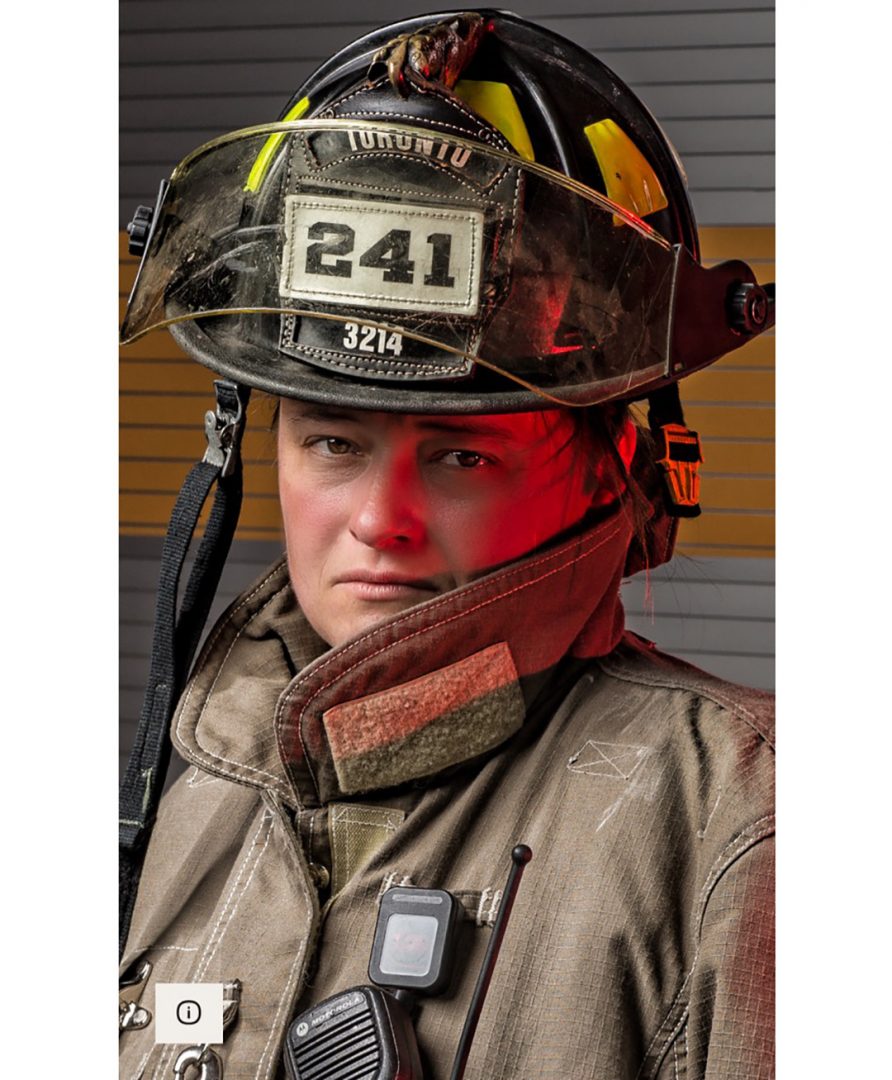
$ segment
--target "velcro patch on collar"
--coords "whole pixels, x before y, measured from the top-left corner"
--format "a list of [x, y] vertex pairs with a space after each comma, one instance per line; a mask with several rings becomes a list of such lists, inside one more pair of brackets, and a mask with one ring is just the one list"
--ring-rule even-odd
[[497, 746], [520, 728], [526, 713], [517, 671], [507, 643], [500, 642], [453, 664], [390, 689], [332, 707], [322, 717], [340, 790], [347, 795], [396, 785], [437, 772], [477, 756]]
[[353, 803], [332, 803], [329, 813], [329, 832], [332, 864], [331, 885], [332, 896], [337, 895], [357, 872], [371, 859], [403, 822], [406, 816], [405, 811], [393, 808], [360, 805]]

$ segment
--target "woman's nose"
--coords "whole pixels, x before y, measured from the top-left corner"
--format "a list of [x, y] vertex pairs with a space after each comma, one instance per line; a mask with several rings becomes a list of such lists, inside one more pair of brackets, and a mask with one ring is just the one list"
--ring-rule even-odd
[[355, 501], [350, 522], [350, 531], [355, 538], [368, 546], [379, 550], [392, 548], [414, 550], [424, 542], [426, 531], [421, 488], [415, 465], [407, 461], [385, 460], [374, 464], [367, 470], [357, 485], [354, 495]]

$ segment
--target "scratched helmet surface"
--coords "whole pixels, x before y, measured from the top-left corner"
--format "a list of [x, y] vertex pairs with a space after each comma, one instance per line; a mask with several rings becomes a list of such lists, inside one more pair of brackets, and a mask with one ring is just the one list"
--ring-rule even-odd
[[733, 262], [708, 270], [700, 265], [696, 225], [678, 157], [650, 113], [613, 73], [580, 47], [514, 15], [486, 10], [412, 18], [363, 37], [326, 62], [298, 91], [277, 122], [235, 132], [199, 148], [176, 168], [155, 213], [122, 331], [125, 342], [164, 325], [195, 359], [221, 374], [275, 394], [346, 406], [417, 412], [496, 412], [639, 398], [710, 363], [771, 325], [773, 307], [745, 263]]

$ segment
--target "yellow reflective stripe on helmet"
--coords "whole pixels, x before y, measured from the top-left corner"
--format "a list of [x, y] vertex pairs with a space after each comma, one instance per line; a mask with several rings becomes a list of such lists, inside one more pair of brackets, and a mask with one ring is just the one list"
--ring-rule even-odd
[[531, 162], [536, 160], [528, 131], [512, 91], [506, 84], [487, 81], [461, 80], [454, 86], [454, 93], [472, 109], [504, 135], [520, 157]]
[[[264, 177], [274, 155], [285, 135], [284, 131], [274, 134], [269, 137], [258, 155], [250, 172], [244, 190], [253, 192], [257, 190]], [[308, 97], [304, 97], [282, 118], [283, 122], [291, 121], [300, 119], [309, 108], [310, 102]]]
[[[606, 194], [609, 199], [642, 218], [668, 206], [668, 200], [657, 176], [652, 167], [638, 148], [613, 120], [606, 119], [586, 126], [584, 130], [595, 155], [606, 186]], [[621, 220], [615, 220], [615, 224], [623, 224]]]

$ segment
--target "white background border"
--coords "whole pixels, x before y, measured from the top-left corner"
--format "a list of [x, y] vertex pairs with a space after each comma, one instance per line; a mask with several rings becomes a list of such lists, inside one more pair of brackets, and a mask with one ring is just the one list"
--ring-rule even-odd
[[[98, 1077], [115, 1076], [117, 588], [117, 13], [111, 1], [10, 9], [6, 16], [3, 294], [4, 334], [5, 566], [31, 568], [6, 579], [4, 855], [7, 985], [17, 1004], [4, 1053], [6, 1072], [59, 1071], [66, 1056]], [[785, 3], [779, 12], [778, 359], [778, 685], [780, 728], [780, 1079], [874, 1075], [883, 1065], [889, 1017], [889, 845], [890, 675], [888, 559], [889, 363], [888, 39], [874, 8], [861, 0], [844, 5]]]

